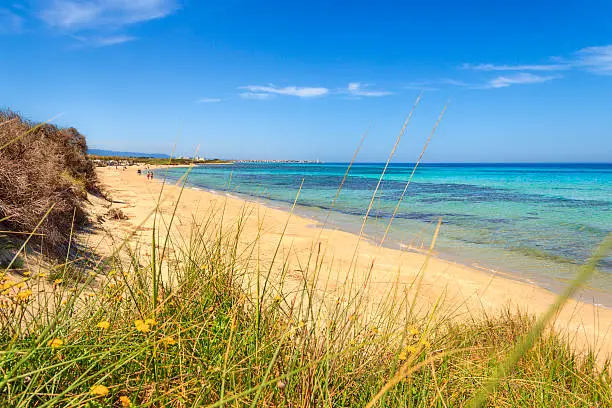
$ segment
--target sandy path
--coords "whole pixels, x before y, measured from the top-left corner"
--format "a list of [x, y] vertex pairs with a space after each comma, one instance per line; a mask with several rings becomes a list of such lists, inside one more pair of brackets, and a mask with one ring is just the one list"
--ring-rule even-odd
[[[315, 228], [313, 220], [290, 214], [286, 211], [266, 207], [260, 204], [195, 189], [184, 189], [179, 201], [175, 228], [178, 234], [187, 236], [195, 219], [220, 213], [219, 209], [224, 208], [223, 220], [218, 216], [214, 217], [228, 229], [234, 228], [238, 220], [248, 213], [241, 238], [245, 246], [258, 240], [259, 260], [270, 260], [275, 251], [288, 218], [287, 228], [279, 248], [279, 258], [289, 265], [287, 274], [297, 288], [302, 277], [302, 271], [320, 247], [320, 273], [317, 279], [328, 295], [340, 295], [345, 277], [353, 258], [358, 241], [357, 235], [337, 230]], [[535, 285], [432, 257], [423, 276], [418, 305], [424, 308], [430, 307], [444, 294], [444, 307], [458, 317], [485, 311], [489, 313], [510, 307], [531, 313], [543, 313], [554, 300], [556, 295]], [[374, 304], [385, 297], [396, 280], [407, 288], [413, 283], [425, 260], [424, 254], [379, 247], [362, 239], [358, 245], [357, 266], [349, 278], [361, 285], [372, 264], [371, 277], [367, 286], [368, 300]], [[130, 218], [125, 221], [114, 221], [106, 226], [107, 231], [111, 230], [117, 242], [137, 227], [155, 207], [162, 183], [147, 180], [145, 176], [138, 176], [134, 166], [124, 171], [108, 167], [96, 169], [102, 184], [115, 202], [113, 206], [121, 209]], [[612, 343], [609, 332], [612, 328], [612, 310], [590, 304], [586, 298], [584, 302], [571, 299], [557, 318], [556, 327], [566, 331], [574, 339], [578, 348], [590, 345], [605, 355], [612, 352]], [[180, 188], [167, 184], [164, 188], [162, 211], [168, 216], [179, 198]], [[149, 237], [153, 221], [149, 219], [139, 229]]]

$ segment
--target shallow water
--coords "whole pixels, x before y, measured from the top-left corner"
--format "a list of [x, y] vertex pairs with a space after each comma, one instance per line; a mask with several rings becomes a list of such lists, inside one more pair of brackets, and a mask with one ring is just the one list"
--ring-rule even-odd
[[[578, 267], [612, 229], [612, 164], [423, 164], [418, 169], [399, 208], [385, 244], [392, 247], [407, 245], [415, 247], [428, 247], [438, 218], [442, 216], [442, 225], [436, 247], [442, 256], [468, 264], [517, 273], [554, 290], [575, 275]], [[286, 208], [292, 203], [303, 180], [296, 212], [322, 221], [330, 208], [348, 164], [305, 164], [237, 163], [232, 165], [199, 166], [193, 169], [189, 177], [189, 185], [264, 199], [270, 204]], [[328, 224], [352, 232], [358, 232], [384, 165], [380, 164], [354, 164], [332, 211]], [[374, 201], [365, 231], [369, 239], [379, 242], [413, 168], [413, 164], [391, 164]], [[612, 255], [600, 262], [598, 274], [589, 282], [593, 291], [612, 294]], [[167, 170], [158, 170], [160, 176], [178, 179], [186, 170], [174, 168]]]

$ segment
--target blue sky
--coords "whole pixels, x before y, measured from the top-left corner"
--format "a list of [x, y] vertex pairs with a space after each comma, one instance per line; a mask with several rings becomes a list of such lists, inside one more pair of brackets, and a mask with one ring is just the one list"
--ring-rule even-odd
[[230, 158], [349, 160], [364, 131], [371, 127], [358, 160], [384, 161], [418, 93], [424, 95], [397, 153], [396, 161], [414, 161], [445, 103], [450, 99], [450, 106], [426, 154], [425, 161], [469, 162], [474, 161], [612, 161], [612, 24], [612, 3], [607, 1], [563, 2], [441, 1], [437, 2], [337, 1], [237, 1], [207, 2], [191, 0], [3, 0], [0, 5], [0, 105], [14, 109], [34, 120], [45, 120], [62, 114], [53, 122], [78, 127], [92, 147], [145, 152], [170, 152], [176, 143], [178, 154], [192, 154], [199, 145], [201, 156]]

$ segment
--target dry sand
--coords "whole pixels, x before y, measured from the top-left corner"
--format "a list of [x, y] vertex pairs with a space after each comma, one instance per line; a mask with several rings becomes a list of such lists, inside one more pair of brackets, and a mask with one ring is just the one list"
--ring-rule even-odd
[[[217, 213], [217, 221], [227, 229], [235, 228], [238, 219], [246, 219], [241, 239], [244, 245], [258, 241], [257, 255], [262, 265], [269, 265], [278, 246], [277, 264], [287, 263], [288, 277], [297, 288], [304, 277], [305, 265], [313, 263], [319, 252], [320, 274], [316, 277], [320, 290], [328, 296], [340, 296], [357, 246], [357, 263], [347, 280], [362, 285], [371, 266], [371, 274], [366, 286], [367, 300], [373, 304], [386, 297], [396, 281], [409, 288], [424, 265], [426, 254], [381, 247], [343, 231], [321, 228], [315, 221], [257, 203], [223, 195], [189, 188], [182, 190], [174, 185], [164, 185], [162, 209], [167, 218], [179, 201], [172, 233], [182, 237], [187, 236], [195, 221]], [[530, 283], [436, 258], [431, 256], [424, 272], [417, 302], [424, 309], [431, 308], [441, 298], [443, 307], [458, 319], [483, 313], [493, 314], [509, 307], [533, 314], [542, 314], [554, 301], [557, 295]], [[142, 239], [149, 240], [153, 219], [147, 218], [154, 209], [162, 186], [161, 180], [148, 181], [144, 174], [138, 177], [135, 166], [124, 170], [108, 167], [96, 169], [104, 189], [113, 198], [113, 207], [121, 209], [129, 218], [125, 220], [104, 222], [106, 232], [88, 238], [92, 242], [100, 243], [99, 250], [108, 252], [112, 242], [117, 243], [136, 230], [142, 233]], [[567, 333], [580, 351], [588, 345], [600, 351], [600, 359], [612, 352], [612, 343], [609, 332], [612, 327], [612, 310], [580, 300], [570, 300], [556, 318], [556, 328]], [[222, 221], [219, 210], [224, 208]]]

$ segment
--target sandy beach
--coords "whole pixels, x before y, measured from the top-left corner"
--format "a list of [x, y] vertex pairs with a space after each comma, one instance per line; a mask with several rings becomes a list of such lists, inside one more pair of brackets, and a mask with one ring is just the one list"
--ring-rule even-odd
[[[113, 200], [112, 207], [120, 209], [129, 219], [106, 221], [102, 230], [87, 238], [103, 254], [127, 236], [135, 233], [144, 240], [149, 239], [153, 221], [149, 216], [154, 209], [163, 185], [161, 213], [170, 217], [176, 205], [176, 215], [172, 228], [172, 235], [176, 241], [188, 237], [193, 225], [212, 214], [217, 226], [221, 226], [227, 231], [235, 230], [238, 220], [242, 220], [241, 242], [245, 249], [253, 242], [258, 242], [256, 252], [261, 266], [269, 265], [276, 252], [276, 261], [273, 271], [279, 275], [284, 269], [290, 287], [299, 288], [303, 279], [315, 279], [322, 296], [341, 296], [343, 285], [347, 281], [364, 286], [368, 301], [373, 305], [386, 296], [395, 283], [409, 290], [426, 262], [426, 254], [381, 247], [344, 231], [323, 228], [314, 221], [282, 210], [266, 207], [262, 204], [220, 194], [188, 188], [184, 189], [137, 175], [137, 167], [130, 167], [126, 170], [104, 167], [96, 170], [104, 189]], [[448, 315], [458, 319], [485, 313], [492, 314], [509, 308], [535, 314], [543, 313], [554, 301], [557, 295], [530, 283], [434, 257], [430, 257], [423, 272], [417, 299], [418, 307], [425, 311], [437, 304]], [[570, 299], [555, 320], [556, 329], [567, 334], [578, 350], [591, 346], [600, 352], [600, 358], [612, 352], [612, 343], [609, 332], [612, 327], [612, 310], [592, 304], [579, 294], [577, 299]], [[304, 276], [305, 265], [316, 262], [320, 264], [318, 276]]]

